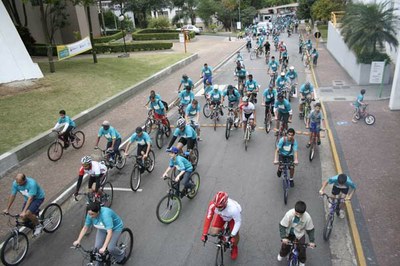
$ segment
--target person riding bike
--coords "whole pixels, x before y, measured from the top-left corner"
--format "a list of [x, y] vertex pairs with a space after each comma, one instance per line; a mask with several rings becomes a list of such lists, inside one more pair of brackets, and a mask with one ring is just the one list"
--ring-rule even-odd
[[299, 114], [301, 118], [303, 116], [303, 112], [305, 101], [308, 95], [310, 95], [312, 100], [313, 99], [315, 98], [314, 88], [313, 85], [309, 82], [307, 82], [301, 86], [299, 92], [300, 90], [299, 108]]
[[[137, 157], [142, 157], [143, 161], [144, 159], [145, 161], [148, 156], [151, 149], [152, 142], [151, 138], [147, 132], [143, 131], [142, 127], [137, 127], [135, 131], [130, 138], [128, 143], [126, 147], [125, 156], [128, 156], [129, 152], [130, 145], [135, 142], [137, 142]], [[146, 170], [141, 167], [141, 171], [142, 171]]]
[[238, 112], [238, 108], [240, 100], [240, 94], [236, 88], [231, 85], [228, 85], [226, 90], [224, 90], [222, 98], [222, 102], [224, 102], [225, 96], [228, 96], [228, 107], [234, 108], [235, 119], [235, 123], [238, 123], [239, 121]]
[[263, 106], [265, 106], [265, 118], [266, 118], [271, 106], [271, 115], [275, 117], [274, 110], [273, 106], [274, 108], [275, 99], [277, 99], [277, 90], [271, 85], [263, 91]]
[[[290, 173], [290, 186], [293, 187], [294, 185], [294, 181], [293, 179], [295, 170], [293, 166], [298, 164], [298, 156], [297, 149], [298, 151], [298, 146], [297, 142], [294, 137], [295, 136], [295, 132], [293, 128], [288, 128], [287, 135], [281, 138], [278, 143], [275, 151], [274, 164], [279, 164], [280, 162], [289, 163]], [[283, 165], [278, 165], [277, 176], [281, 177]]]
[[166, 115], [166, 105], [164, 105], [163, 101], [156, 99], [156, 97], [154, 96], [150, 96], [150, 106], [149, 108], [153, 110], [154, 118], [156, 120], [161, 120], [162, 124], [163, 124], [168, 127], [169, 123], [168, 124], [168, 119]]
[[180, 151], [186, 145], [187, 145], [187, 149], [191, 151], [194, 147], [196, 143], [197, 135], [195, 131], [190, 125], [186, 125], [186, 122], [184, 118], [179, 118], [176, 124], [176, 128], [173, 134], [173, 136], [168, 146], [168, 150], [172, 146], [178, 137], [180, 137], [179, 141], [178, 142], [177, 147]]
[[212, 82], [212, 77], [213, 71], [211, 67], [206, 63], [205, 63], [201, 71], [201, 76], [199, 77], [203, 79], [203, 83], [205, 86], [207, 79], [211, 84]]
[[121, 141], [121, 136], [117, 130], [114, 127], [110, 126], [110, 122], [108, 121], [104, 121], [98, 132], [98, 136], [95, 144], [95, 148], [97, 148], [101, 137], [104, 136], [107, 140], [106, 150], [110, 150], [113, 152], [110, 154], [110, 158], [113, 162], [115, 160], [114, 156], [120, 156], [119, 145], [120, 147]]
[[174, 168], [179, 171], [179, 174], [175, 177], [174, 181], [179, 182], [178, 185], [179, 186], [181, 180], [183, 182], [184, 188], [182, 196], [183, 196], [189, 193], [195, 186], [195, 184], [191, 182], [190, 177], [193, 171], [193, 166], [189, 160], [188, 160], [184, 157], [180, 155], [178, 155], [180, 149], [176, 147], [172, 147], [166, 150], [166, 152], [168, 152], [170, 156], [169, 165], [165, 171], [162, 177], [163, 178], [168, 177], [169, 172]]
[[179, 106], [184, 111], [186, 110], [187, 106], [191, 103], [194, 98], [194, 93], [192, 92], [190, 87], [186, 87], [185, 90], [181, 91], [179, 94], [180, 103]]
[[238, 84], [242, 84], [242, 89], [239, 85], [239, 91], [243, 97], [243, 87], [246, 80], [247, 72], [245, 68], [240, 66], [237, 66], [235, 69], [235, 75], [238, 79]]
[[[356, 186], [348, 175], [342, 173], [338, 175], [331, 177], [325, 181], [324, 182], [319, 192], [321, 196], [322, 195], [323, 195], [325, 187], [329, 184], [332, 185], [332, 195], [337, 198], [337, 199], [341, 197], [341, 194], [345, 195], [345, 200], [351, 200], [352, 197], [356, 189]], [[339, 206], [340, 208], [339, 217], [343, 219], [345, 216], [344, 207], [344, 203], [343, 203]], [[349, 191], [351, 191], [350, 193], [349, 195]]]
[[79, 170], [78, 179], [75, 192], [74, 195], [78, 195], [82, 182], [84, 176], [89, 175], [88, 186], [89, 192], [99, 193], [98, 192], [98, 191], [100, 187], [100, 183], [101, 179], [107, 172], [107, 167], [106, 165], [102, 163], [97, 161], [93, 161], [92, 157], [90, 156], [84, 156], [81, 160], [81, 166]]
[[244, 90], [244, 95], [250, 98], [252, 94], [253, 98], [253, 102], [256, 103], [257, 103], [257, 94], [259, 90], [260, 86], [255, 79], [254, 81], [253, 79], [253, 75], [251, 74], [248, 75], [248, 79], [245, 83]]
[[289, 121], [290, 123], [291, 121], [292, 113], [292, 109], [290, 104], [288, 100], [284, 98], [284, 97], [282, 93], [278, 93], [277, 98], [275, 101], [274, 106], [276, 125], [276, 129], [275, 136], [278, 136], [279, 133], [280, 123], [281, 118], [286, 124], [287, 127]]
[[270, 51], [270, 47], [271, 45], [269, 41], [267, 40], [264, 45], [265, 49], [265, 53], [266, 57], [267, 55]]
[[183, 89], [186, 89], [188, 86], [191, 90], [192, 89], [194, 88], [194, 84], [191, 78], [189, 78], [185, 73], [184, 75], [183, 73], [182, 78], [178, 87], [178, 94], [182, 91], [180, 90], [183, 84]]
[[253, 131], [256, 126], [256, 111], [255, 107], [253, 103], [249, 102], [249, 98], [246, 96], [245, 95], [242, 99], [242, 103], [239, 105], [240, 111], [240, 116], [242, 119], [243, 131], [244, 129], [245, 132], [246, 128], [247, 121], [248, 119]]
[[221, 116], [223, 115], [222, 107], [221, 109], [220, 106], [222, 98], [222, 92], [219, 90], [218, 85], [214, 85], [214, 87], [212, 91], [210, 93], [210, 109], [219, 108]]
[[289, 63], [289, 59], [287, 49], [285, 49], [281, 54], [282, 70], [283, 71], [284, 71], [284, 67], [282, 66], [286, 66], [286, 69]]
[[[321, 123], [324, 119], [323, 115], [321, 111], [321, 105], [320, 103], [316, 103], [313, 110], [310, 113], [308, 117], [307, 124], [306, 128], [309, 128], [311, 133], [316, 133], [317, 135], [317, 144], [319, 145], [321, 144], [320, 135], [321, 127]], [[312, 138], [312, 134], [310, 134], [310, 138], [308, 143], [306, 146], [308, 149], [311, 145]]]
[[281, 60], [282, 56], [282, 53], [287, 50], [287, 48], [286, 44], [282, 41], [281, 41], [278, 46], [279, 53], [279, 57]]
[[355, 109], [352, 120], [353, 123], [357, 123], [356, 115], [357, 116], [358, 114], [361, 118], [360, 112], [362, 107], [363, 108], [366, 108], [364, 107], [368, 104], [364, 102], [364, 96], [366, 92], [366, 90], [364, 89], [362, 89], [357, 97], [356, 101], [353, 104], [355, 108]]
[[39, 222], [37, 216], [39, 213], [39, 209], [45, 198], [45, 192], [37, 182], [36, 180], [31, 177], [27, 177], [22, 173], [18, 173], [15, 178], [12, 184], [11, 194], [9, 197], [7, 207], [3, 212], [8, 214], [10, 209], [13, 204], [15, 199], [18, 192], [24, 197], [24, 202], [22, 206], [22, 210], [19, 216], [25, 221], [29, 221], [33, 224], [34, 228], [34, 236], [39, 236], [43, 229], [43, 226]]
[[246, 47], [249, 51], [252, 47], [252, 39], [248, 34], [246, 37]]
[[207, 210], [206, 216], [204, 220], [203, 233], [201, 237], [201, 241], [205, 243], [208, 239], [208, 232], [212, 235], [218, 235], [223, 229], [226, 222], [228, 225], [230, 232], [229, 242], [232, 244], [231, 259], [236, 261], [238, 254], [238, 245], [240, 237], [239, 232], [241, 224], [241, 213], [242, 209], [239, 203], [229, 197], [228, 193], [222, 191], [218, 191], [215, 195], [213, 199], [209, 204]]
[[[268, 64], [268, 68], [267, 73], [270, 73], [272, 76], [272, 73], [276, 73], [278, 70], [279, 66], [279, 62], [276, 61], [274, 56], [272, 56], [271, 59]], [[270, 71], [271, 69], [271, 73]]]
[[[294, 66], [290, 66], [289, 71], [287, 71], [286, 76], [289, 79], [291, 88], [294, 86], [296, 86], [298, 81], [298, 75], [296, 71], [295, 70]], [[295, 94], [295, 91], [292, 91], [292, 94]]]
[[306, 50], [307, 48], [308, 53], [311, 53], [312, 47], [312, 41], [309, 39], [308, 39], [305, 44], [306, 46]]
[[[90, 202], [87, 208], [87, 213], [85, 221], [85, 224], [81, 230], [77, 240], [73, 242], [73, 246], [80, 246], [81, 241], [86, 234], [87, 231], [90, 226], [93, 226], [97, 228], [97, 232], [95, 242], [95, 250], [96, 248], [101, 255], [107, 250], [116, 261], [117, 264], [125, 264], [127, 260], [126, 254], [117, 244], [123, 228], [124, 226], [122, 219], [111, 209], [106, 207], [102, 207], [99, 202]], [[95, 264], [96, 266], [103, 265], [103, 262], [96, 262]]]
[[161, 98], [160, 94], [156, 93], [153, 89], [152, 91], [151, 89], [150, 94], [148, 97], [148, 100], [144, 107], [149, 108], [150, 108], [149, 105], [151, 103], [151, 99], [153, 96], [156, 100], [156, 101], [160, 100], [163, 104], [167, 112], [169, 110], [167, 102], [163, 101]]
[[59, 132], [59, 134], [64, 143], [64, 149], [68, 148], [70, 143], [70, 139], [72, 141], [70, 133], [76, 126], [75, 122], [68, 116], [66, 115], [66, 111], [64, 110], [60, 110], [59, 113], [60, 116], [56, 124], [53, 128], [53, 131], [58, 131], [56, 130], [62, 127], [64, 128]]
[[276, 80], [276, 85], [278, 94], [279, 93], [284, 93], [284, 89], [285, 91], [289, 86], [290, 81], [286, 76], [284, 72], [281, 72], [279, 77]]
[[195, 129], [198, 137], [197, 138], [198, 141], [201, 141], [200, 134], [200, 125], [199, 121], [200, 115], [200, 105], [196, 99], [194, 99], [191, 104], [187, 106], [185, 113], [185, 119], [187, 124], [192, 125]]
[[289, 210], [280, 222], [279, 227], [281, 242], [282, 242], [280, 251], [277, 257], [277, 260], [280, 261], [289, 254], [291, 247], [289, 242], [298, 241], [299, 245], [298, 246], [298, 252], [299, 266], [304, 266], [306, 261], [306, 247], [301, 244], [305, 244], [305, 234], [307, 233], [310, 242], [309, 244], [310, 248], [316, 248], [314, 233], [315, 231], [312, 219], [308, 212], [306, 212], [306, 204], [302, 201], [298, 201], [295, 205], [294, 209]]
[[206, 97], [204, 98], [208, 98], [209, 97], [209, 93], [212, 91], [213, 87], [212, 83], [207, 80], [206, 81], [204, 90], [204, 94], [202, 94]]

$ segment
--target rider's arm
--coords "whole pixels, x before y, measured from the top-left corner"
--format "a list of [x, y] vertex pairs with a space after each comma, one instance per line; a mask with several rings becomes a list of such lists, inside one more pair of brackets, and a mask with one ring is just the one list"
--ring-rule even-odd
[[80, 189], [82, 183], [83, 177], [85, 175], [81, 174], [78, 176], [78, 179], [76, 187], [76, 193], [78, 193]]
[[170, 141], [168, 146], [167, 149], [170, 149], [176, 140], [177, 138], [177, 134], [174, 133], [172, 138], [171, 141]]
[[310, 230], [306, 230], [307, 234], [308, 234], [309, 240], [312, 244], [313, 243], [315, 242], [315, 238], [314, 235], [315, 229], [313, 228]]
[[239, 211], [240, 210], [235, 210], [238, 212], [234, 214], [233, 217], [234, 222], [234, 226], [232, 230], [231, 235], [232, 237], [236, 236], [240, 228], [241, 224], [241, 215]]
[[98, 136], [96, 142], [95, 143], [95, 147], [97, 147], [101, 136]]
[[129, 149], [132, 142], [130, 141], [129, 141], [125, 149], [125, 153], [126, 155], [129, 154]]
[[9, 212], [9, 210], [11, 207], [16, 197], [16, 195], [14, 194], [12, 194], [9, 196], [7, 208], [5, 211], [5, 212]]
[[287, 227], [282, 226], [284, 225], [279, 224], [280, 238], [282, 239], [287, 238]]
[[62, 123], [57, 122], [53, 128], [54, 130], [58, 128], [61, 124]]
[[215, 210], [215, 206], [213, 202], [210, 202], [207, 211], [206, 216], [204, 222], [203, 231], [203, 235], [207, 235], [210, 225], [214, 215]]
[[325, 188], [328, 184], [328, 180], [329, 179], [325, 180], [320, 189], [319, 193], [322, 194], [323, 194]]

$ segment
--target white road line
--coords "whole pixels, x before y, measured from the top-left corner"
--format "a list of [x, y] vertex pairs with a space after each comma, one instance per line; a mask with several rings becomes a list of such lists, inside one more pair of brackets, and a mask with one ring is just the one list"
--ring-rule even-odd
[[[121, 188], [115, 187], [114, 186], [113, 191], [122, 191], [133, 192], [132, 189], [128, 188]], [[109, 188], [105, 187], [104, 190], [110, 190]], [[139, 189], [138, 189], [139, 192], [143, 190]]]

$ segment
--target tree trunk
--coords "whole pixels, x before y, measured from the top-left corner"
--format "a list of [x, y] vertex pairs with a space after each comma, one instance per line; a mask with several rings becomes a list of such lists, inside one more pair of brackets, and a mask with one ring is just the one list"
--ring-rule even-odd
[[97, 59], [95, 47], [93, 36], [93, 32], [91, 20], [90, 5], [87, 5], [86, 7], [87, 11], [88, 21], [89, 31], [90, 39], [92, 47], [92, 51], [93, 59], [94, 63], [97, 63]]
[[53, 73], [55, 72], [55, 67], [53, 59], [53, 55], [52, 46], [49, 34], [47, 22], [45, 15], [43, 1], [41, 0], [39, 2], [40, 7], [41, 19], [43, 31], [45, 35], [47, 44], [47, 55], [49, 62], [50, 72]]

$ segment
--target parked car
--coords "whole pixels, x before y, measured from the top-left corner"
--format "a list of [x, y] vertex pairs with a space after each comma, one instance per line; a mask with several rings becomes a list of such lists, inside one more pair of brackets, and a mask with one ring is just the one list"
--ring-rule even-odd
[[178, 28], [175, 30], [179, 31], [183, 30], [187, 30], [195, 32], [195, 34], [200, 34], [202, 30], [202, 29], [197, 27], [193, 25], [185, 25], [181, 28]]

